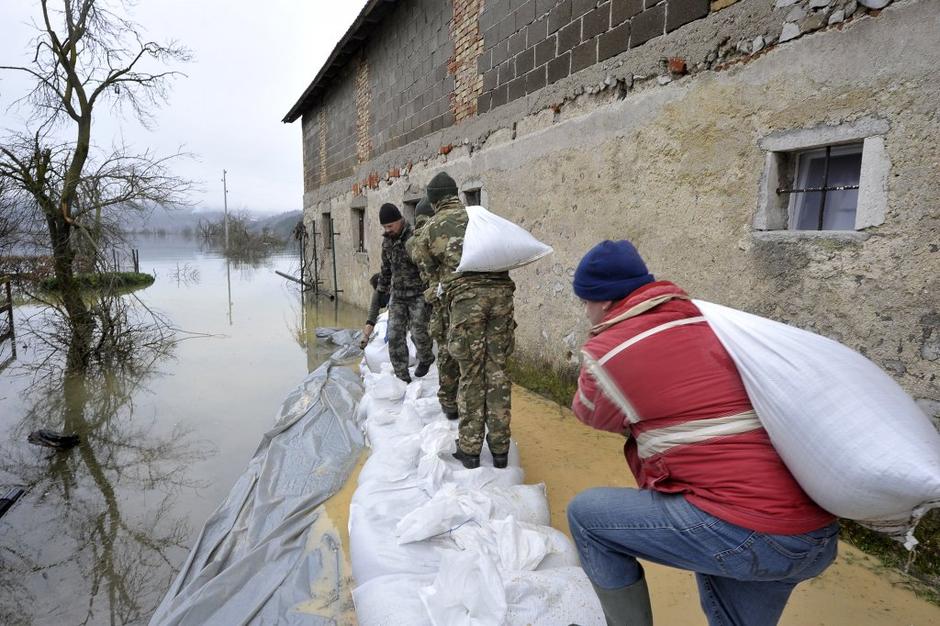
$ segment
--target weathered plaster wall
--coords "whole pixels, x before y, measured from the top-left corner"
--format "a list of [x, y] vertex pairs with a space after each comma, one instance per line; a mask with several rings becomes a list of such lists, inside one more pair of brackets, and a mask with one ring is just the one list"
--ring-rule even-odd
[[[932, 0], [897, 2], [877, 16], [861, 16], [843, 27], [813, 34], [750, 57], [748, 62], [664, 81], [651, 81], [626, 91], [572, 92], [563, 106], [539, 110], [532, 100], [510, 117], [478, 121], [494, 125], [489, 131], [438, 156], [420, 161], [367, 193], [367, 253], [351, 254], [351, 240], [338, 244], [340, 267], [338, 281], [345, 298], [366, 306], [370, 293], [365, 277], [378, 268], [380, 243], [377, 209], [384, 201], [399, 203], [409, 189], [419, 189], [442, 168], [458, 180], [479, 179], [484, 183], [491, 209], [525, 226], [556, 249], [554, 256], [513, 273], [517, 286], [518, 352], [528, 358], [573, 365], [587, 326], [569, 286], [579, 256], [601, 239], [626, 237], [635, 242], [655, 274], [682, 284], [694, 296], [742, 308], [827, 335], [863, 352], [887, 370], [935, 416], [940, 415], [940, 169], [940, 83], [934, 79], [940, 58], [940, 13]], [[752, 224], [758, 204], [765, 159], [759, 140], [776, 132], [844, 123], [867, 117], [885, 121], [884, 146], [890, 165], [885, 222], [854, 238], [794, 237], [755, 232]], [[331, 208], [339, 231], [352, 234], [349, 178], [305, 195], [309, 218]]]

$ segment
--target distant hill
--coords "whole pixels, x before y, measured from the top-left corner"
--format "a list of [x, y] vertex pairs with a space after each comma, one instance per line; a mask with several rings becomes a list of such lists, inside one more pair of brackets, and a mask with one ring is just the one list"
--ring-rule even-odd
[[298, 210], [287, 212], [272, 216], [258, 217], [251, 222], [249, 228], [253, 232], [260, 233], [267, 228], [269, 233], [281, 239], [288, 240], [293, 236], [293, 232], [297, 224], [302, 218], [303, 212]]
[[[124, 225], [124, 230], [129, 233], [197, 233], [200, 222], [221, 222], [225, 213], [219, 210], [203, 211], [195, 211], [188, 209], [168, 209], [160, 207], [143, 214], [129, 216]], [[285, 240], [290, 238], [297, 223], [302, 217], [302, 211], [298, 210], [273, 215], [239, 211], [238, 216], [247, 216], [249, 230], [259, 234], [267, 229], [270, 234]]]

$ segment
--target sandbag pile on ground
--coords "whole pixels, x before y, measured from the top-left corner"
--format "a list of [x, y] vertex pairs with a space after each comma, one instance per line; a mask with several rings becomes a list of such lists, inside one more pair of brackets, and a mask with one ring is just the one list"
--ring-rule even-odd
[[[369, 342], [364, 351], [365, 362], [372, 372], [379, 372], [383, 363], [389, 363], [389, 358], [387, 332], [388, 320], [388, 312], [386, 311], [381, 313], [377, 319]], [[409, 359], [410, 365], [416, 364], [416, 349], [412, 342], [410, 335], [406, 339], [409, 352]]]
[[385, 624], [433, 625], [570, 624], [604, 624], [603, 614], [589, 582], [579, 566], [572, 542], [562, 533], [550, 527], [545, 485], [525, 485], [515, 442], [510, 449], [508, 469], [493, 469], [491, 456], [484, 445], [480, 469], [468, 470], [450, 456], [456, 450], [457, 424], [445, 419], [436, 397], [438, 385], [436, 368], [408, 385], [394, 377], [390, 364], [384, 361], [376, 371], [363, 367], [365, 392], [357, 416], [373, 452], [362, 469], [350, 507], [349, 529], [352, 573], [357, 585], [353, 592], [359, 623], [365, 626]]
[[806, 493], [821, 506], [836, 516], [851, 519], [902, 542], [909, 550], [918, 544], [912, 533], [926, 511], [940, 506], [940, 434], [907, 393], [892, 378], [871, 361], [836, 341], [778, 322], [712, 303], [694, 301], [737, 366], [757, 415], [780, 456]]

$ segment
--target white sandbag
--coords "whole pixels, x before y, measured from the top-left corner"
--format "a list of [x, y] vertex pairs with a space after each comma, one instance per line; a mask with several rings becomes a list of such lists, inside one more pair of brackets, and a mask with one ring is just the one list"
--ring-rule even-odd
[[357, 616], [358, 623], [363, 626], [431, 626], [431, 621], [418, 594], [420, 588], [432, 585], [436, 575], [415, 575], [409, 576], [396, 574], [373, 578], [353, 589], [352, 594]]
[[533, 524], [548, 525], [549, 515], [544, 485], [517, 485], [507, 488], [493, 485], [482, 489], [461, 489], [451, 484], [445, 484], [422, 506], [413, 510], [403, 517], [396, 527], [399, 543], [415, 542], [440, 535], [473, 521], [479, 526], [491, 520], [498, 520], [510, 517]]
[[[388, 310], [379, 315], [372, 333], [364, 351], [364, 359], [369, 369], [375, 373], [381, 372], [382, 363], [390, 363], [387, 334], [388, 326]], [[409, 334], [406, 341], [409, 352], [409, 365], [414, 365], [416, 361], [416, 349]]]
[[485, 272], [506, 271], [526, 265], [544, 257], [553, 252], [551, 247], [539, 241], [523, 228], [512, 222], [492, 213], [480, 206], [469, 206], [466, 208], [469, 220], [465, 234], [461, 260], [456, 271], [474, 271]]
[[451, 535], [458, 548], [462, 550], [488, 555], [501, 571], [534, 571], [554, 549], [552, 537], [548, 531], [554, 530], [547, 526], [520, 523], [511, 515], [503, 519], [495, 519], [483, 524], [466, 524], [453, 531]]
[[807, 494], [822, 507], [837, 516], [852, 519], [901, 541], [910, 550], [917, 544], [912, 531], [924, 513], [940, 504], [940, 434], [911, 398], [889, 375], [863, 356], [833, 340], [780, 323], [726, 307], [694, 300], [737, 366], [754, 408], [782, 459]]
[[488, 556], [470, 552], [449, 552], [444, 555], [439, 572], [432, 585], [422, 588], [418, 593], [434, 626], [503, 626], [507, 611], [506, 595], [500, 573]]
[[598, 599], [581, 567], [565, 567], [550, 570], [517, 572], [504, 575], [507, 606], [506, 624], [550, 626], [567, 626], [571, 624], [582, 626], [605, 626], [606, 622]]

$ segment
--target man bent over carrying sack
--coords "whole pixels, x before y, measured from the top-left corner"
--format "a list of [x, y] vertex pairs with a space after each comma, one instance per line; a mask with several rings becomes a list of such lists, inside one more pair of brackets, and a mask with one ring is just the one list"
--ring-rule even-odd
[[485, 433], [495, 467], [507, 467], [510, 442], [511, 386], [506, 372], [507, 360], [514, 347], [513, 295], [515, 286], [507, 272], [458, 272], [468, 220], [467, 210], [459, 200], [456, 182], [442, 171], [428, 183], [426, 194], [434, 212], [411, 251], [416, 261], [428, 275], [440, 275], [441, 291], [440, 305], [447, 309], [447, 351], [459, 366], [458, 406], [460, 419], [458, 447], [454, 456], [467, 468], [478, 468]]
[[390, 360], [397, 377], [407, 383], [411, 382], [409, 370], [409, 355], [406, 338], [409, 328], [417, 351], [418, 363], [415, 372], [416, 377], [425, 376], [434, 360], [432, 340], [428, 334], [428, 307], [422, 296], [426, 286], [422, 281], [418, 270], [405, 249], [405, 244], [412, 235], [412, 228], [404, 219], [396, 206], [386, 203], [380, 209], [379, 218], [384, 230], [381, 257], [381, 270], [369, 314], [363, 333], [364, 341], [368, 339], [375, 325], [382, 294], [390, 294], [388, 325], [388, 344]]
[[671, 282], [655, 281], [634, 247], [628, 241], [605, 241], [591, 250], [578, 265], [573, 286], [593, 327], [582, 352], [584, 361], [572, 407], [579, 420], [593, 427], [626, 435], [624, 453], [640, 489], [598, 488], [579, 493], [568, 506], [569, 525], [584, 569], [595, 588], [609, 624], [637, 626], [652, 624], [650, 601], [639, 558], [695, 572], [702, 607], [711, 625], [762, 626], [776, 624], [795, 585], [824, 571], [836, 556], [838, 523], [807, 496], [784, 465], [757, 418], [734, 363], [687, 294]]
[[437, 363], [439, 378], [438, 400], [445, 415], [449, 420], [457, 420], [459, 416], [457, 399], [460, 376], [459, 365], [447, 350], [447, 336], [449, 325], [449, 313], [438, 291], [441, 280], [440, 266], [425, 267], [419, 261], [422, 257], [414, 255], [415, 248], [424, 245], [422, 241], [428, 232], [423, 228], [434, 214], [427, 197], [423, 197], [415, 207], [415, 234], [406, 241], [406, 250], [415, 262], [421, 273], [422, 280], [429, 285], [424, 294], [425, 299], [431, 309], [428, 331], [431, 338], [437, 342]]

